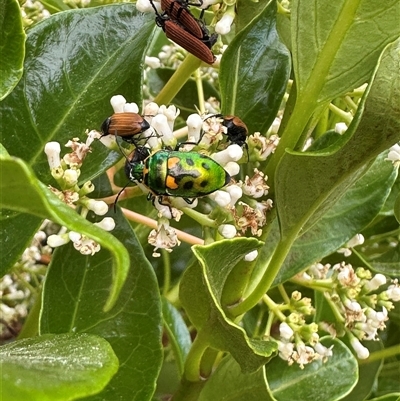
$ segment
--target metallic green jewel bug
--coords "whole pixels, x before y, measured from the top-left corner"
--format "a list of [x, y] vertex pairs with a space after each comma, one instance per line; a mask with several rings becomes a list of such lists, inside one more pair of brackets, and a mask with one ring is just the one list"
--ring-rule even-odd
[[142, 183], [150, 190], [149, 199], [153, 200], [157, 197], [168, 196], [177, 197], [181, 197], [189, 204], [193, 203], [194, 199], [200, 197], [207, 195], [220, 189], [229, 183], [231, 178], [222, 166], [208, 156], [193, 151], [185, 152], [181, 151], [164, 149], [151, 154], [148, 148], [140, 147], [135, 149], [132, 158], [128, 160], [125, 166], [125, 171], [128, 178], [132, 181], [136, 181]]

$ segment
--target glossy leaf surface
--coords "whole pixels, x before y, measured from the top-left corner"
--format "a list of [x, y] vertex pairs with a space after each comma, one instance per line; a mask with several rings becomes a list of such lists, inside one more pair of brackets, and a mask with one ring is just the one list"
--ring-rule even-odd
[[47, 335], [21, 340], [0, 347], [2, 382], [2, 401], [15, 401], [19, 400], [32, 401], [62, 401], [73, 400], [99, 392], [108, 382], [118, 369], [118, 360], [108, 342], [99, 337], [86, 334], [61, 334], [57, 335]]
[[98, 395], [89, 399], [113, 401], [117, 399], [143, 401], [151, 399], [162, 361], [161, 338], [162, 327], [160, 297], [154, 273], [131, 227], [118, 210], [118, 214], [110, 213], [117, 225], [111, 233], [121, 241], [129, 256], [126, 266], [129, 270], [126, 282], [113, 309], [105, 313], [101, 306], [107, 297], [109, 284], [112, 274], [110, 267], [112, 263], [111, 253], [102, 250], [93, 256], [83, 257], [70, 245], [59, 248], [54, 254], [44, 285], [43, 304], [40, 325], [41, 333], [83, 332], [98, 335], [106, 339], [111, 345], [120, 362], [120, 368], [107, 387]]
[[25, 52], [25, 33], [22, 24], [22, 20], [21, 13], [18, 1], [14, 0], [0, 0], [0, 57], [1, 61], [0, 66], [0, 100], [4, 99], [13, 89], [21, 78], [23, 70], [23, 63]]
[[221, 60], [220, 75], [221, 97], [222, 101], [221, 108], [224, 114], [239, 116], [246, 124], [250, 133], [257, 131], [263, 133], [268, 129], [275, 117], [281, 102], [290, 74], [290, 54], [279, 38], [276, 28], [276, 7], [275, 2], [271, 2], [253, 21], [236, 36], [225, 52]]

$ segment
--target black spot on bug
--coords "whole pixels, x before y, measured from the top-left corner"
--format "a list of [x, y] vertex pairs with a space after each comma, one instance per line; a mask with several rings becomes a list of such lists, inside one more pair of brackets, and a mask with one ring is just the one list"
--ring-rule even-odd
[[206, 180], [205, 180], [200, 183], [200, 187], [204, 188], [208, 186], [209, 182]]
[[188, 158], [186, 158], [186, 163], [190, 166], [194, 166], [195, 164], [193, 160], [194, 159]]
[[189, 190], [193, 188], [193, 181], [189, 181], [185, 183], [183, 187], [184, 187], [185, 190]]
[[211, 169], [208, 163], [206, 162], [204, 162], [203, 161], [202, 166], [205, 170], [210, 170]]

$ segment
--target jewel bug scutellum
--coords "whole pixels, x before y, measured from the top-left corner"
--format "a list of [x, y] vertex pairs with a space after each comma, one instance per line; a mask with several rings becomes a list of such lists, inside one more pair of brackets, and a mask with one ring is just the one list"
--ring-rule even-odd
[[150, 128], [150, 124], [140, 115], [136, 113], [130, 112], [123, 112], [121, 113], [115, 113], [104, 121], [101, 126], [102, 136], [110, 135], [114, 135], [119, 136], [126, 142], [136, 144], [139, 139], [140, 141], [140, 134], [141, 134]]
[[230, 182], [231, 177], [221, 165], [209, 157], [194, 151], [185, 152], [181, 151], [164, 149], [151, 154], [147, 148], [140, 147], [135, 149], [132, 158], [126, 162], [125, 169], [126, 174], [129, 180], [136, 181], [145, 185], [150, 190], [148, 198], [154, 201], [157, 198], [162, 201], [162, 196], [181, 197], [189, 204], [193, 203], [194, 199], [200, 197], [207, 195], [220, 189]]

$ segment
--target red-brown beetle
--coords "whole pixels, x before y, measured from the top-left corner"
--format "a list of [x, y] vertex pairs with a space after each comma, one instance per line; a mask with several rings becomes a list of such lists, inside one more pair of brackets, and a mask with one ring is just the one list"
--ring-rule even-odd
[[213, 64], [215, 60], [215, 56], [210, 49], [215, 43], [217, 38], [215, 34], [202, 40], [194, 36], [185, 30], [179, 23], [174, 20], [160, 16], [156, 16], [156, 24], [163, 29], [167, 37], [201, 60], [208, 64]]
[[121, 113], [115, 113], [104, 121], [101, 126], [102, 136], [111, 135], [117, 135], [121, 137], [125, 142], [136, 144], [138, 139], [139, 141], [141, 138], [137, 136], [139, 135], [151, 127], [149, 124], [141, 115], [131, 112], [125, 112]]
[[204, 27], [199, 20], [192, 15], [188, 7], [189, 3], [188, 3], [183, 0], [161, 0], [161, 8], [165, 14], [169, 16], [173, 20], [177, 21], [186, 30], [194, 36], [200, 39], [204, 39], [202, 38], [209, 33], [204, 28]]

